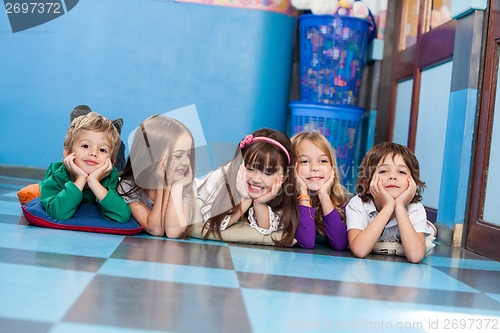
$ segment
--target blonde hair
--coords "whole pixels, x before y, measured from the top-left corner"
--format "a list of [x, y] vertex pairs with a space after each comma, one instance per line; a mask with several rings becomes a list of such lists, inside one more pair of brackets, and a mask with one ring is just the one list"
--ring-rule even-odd
[[[315, 145], [327, 156], [334, 173], [333, 177], [334, 177], [332, 186], [330, 190], [330, 198], [336, 209], [341, 217], [342, 221], [345, 223], [344, 205], [346, 204], [347, 198], [347, 191], [344, 186], [341, 185], [340, 180], [339, 172], [335, 155], [331, 145], [325, 136], [318, 132], [302, 132], [293, 136], [291, 140], [294, 153], [297, 159], [299, 158], [299, 147], [302, 142], [309, 141]], [[316, 210], [315, 222], [318, 225], [320, 234], [324, 235], [324, 222], [322, 218], [323, 212], [317, 196], [311, 196], [312, 201], [312, 205]]]
[[113, 164], [115, 162], [121, 143], [120, 136], [117, 131], [111, 120], [94, 112], [90, 112], [84, 115], [76, 117], [71, 123], [67, 131], [63, 146], [70, 152], [74, 143], [78, 138], [81, 132], [85, 130], [104, 133], [104, 134], [110, 145], [110, 158]]

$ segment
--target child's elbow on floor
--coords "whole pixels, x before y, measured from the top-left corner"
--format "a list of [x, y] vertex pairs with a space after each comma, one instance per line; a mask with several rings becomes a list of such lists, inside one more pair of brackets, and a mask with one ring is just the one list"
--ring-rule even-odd
[[421, 262], [424, 259], [425, 255], [412, 255], [414, 256], [407, 255], [406, 257], [409, 263], [417, 264]]
[[364, 258], [369, 255], [371, 251], [372, 250], [368, 251], [361, 249], [354, 248], [350, 247], [351, 252], [358, 258], [364, 259]]

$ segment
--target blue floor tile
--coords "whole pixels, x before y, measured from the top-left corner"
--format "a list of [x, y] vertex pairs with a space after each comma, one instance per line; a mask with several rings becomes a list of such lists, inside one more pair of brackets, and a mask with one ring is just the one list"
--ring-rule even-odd
[[67, 332], [76, 333], [160, 333], [170, 333], [167, 331], [147, 330], [135, 329], [131, 329], [120, 327], [115, 327], [92, 325], [81, 324], [71, 323], [59, 323], [52, 328], [48, 333], [69, 333]]
[[467, 309], [461, 308], [431, 305], [411, 304], [398, 304], [393, 310], [393, 315], [398, 318], [414, 318], [415, 321], [420, 320], [424, 329], [431, 332], [494, 332], [498, 333], [500, 329], [500, 307], [497, 311], [487, 310], [480, 310], [472, 308]]
[[32, 226], [25, 226], [6, 224], [0, 223], [0, 232], [3, 236], [0, 239], [0, 247], [37, 251], [95, 257], [109, 257], [119, 244], [123, 240], [124, 236], [94, 233], [71, 231], [43, 228]]
[[432, 266], [449, 267], [475, 269], [483, 270], [500, 271], [500, 263], [495, 261], [489, 260], [478, 260], [472, 259], [454, 258], [435, 256], [426, 257], [423, 262]]
[[158, 263], [127, 260], [115, 259], [109, 259], [100, 269], [97, 273], [108, 275], [133, 278], [182, 283], [186, 283], [206, 285], [233, 288], [239, 288], [239, 282], [235, 271], [222, 269], [201, 267]]
[[500, 305], [500, 294], [486, 293], [486, 295], [496, 300]]
[[20, 265], [0, 263], [0, 317], [7, 317], [19, 319], [26, 319], [45, 322], [55, 322], [61, 320], [66, 313], [95, 275], [96, 274], [86, 272]]
[[3, 196], [11, 198], [16, 198], [16, 199], [18, 198], [17, 193], [18, 192], [8, 192], [10, 193], [6, 193], [1, 196]]
[[305, 254], [291, 252], [269, 251], [246, 248], [230, 248], [236, 271], [267, 274], [290, 276], [329, 280], [357, 282], [386, 285], [457, 291], [477, 292], [475, 289], [425, 264], [415, 264], [351, 258]]
[[[249, 289], [242, 290], [246, 306], [248, 310], [253, 331], [257, 333], [271, 332], [275, 333], [284, 332], [364, 332], [386, 331], [389, 326], [396, 328], [398, 322], [404, 322], [405, 318], [393, 315], [391, 302], [328, 296]], [[405, 332], [421, 331], [418, 326], [416, 330], [409, 328]], [[278, 310], [280, 315], [275, 315]]]
[[473, 292], [477, 292], [477, 290], [465, 284], [434, 268], [424, 264], [415, 264], [392, 262], [373, 260], [354, 260], [346, 268], [350, 274], [354, 275], [357, 282], [386, 285], [412, 287], [419, 288], [443, 290]]
[[329, 280], [342, 280], [351, 281], [356, 279], [345, 270], [351, 262], [358, 259], [299, 253], [292, 252], [274, 251], [240, 247], [231, 247], [231, 254], [234, 266], [237, 271], [244, 272], [301, 277]]
[[[493, 333], [494, 321], [499, 319], [500, 311], [482, 310], [475, 310], [444, 306], [425, 305], [384, 301], [378, 301], [332, 296], [325, 296], [251, 289], [242, 289], [245, 304], [249, 311], [253, 332], [346, 332], [350, 331], [361, 332], [393, 331], [398, 332], [434, 332], [433, 328], [437, 325], [439, 332], [447, 332], [445, 324], [449, 324], [448, 331], [459, 332], [471, 332], [475, 330], [458, 330], [456, 326], [460, 320], [468, 320], [469, 325], [474, 320], [490, 323], [490, 330], [484, 330]], [[274, 316], [278, 308], [281, 316]]]
[[20, 206], [19, 202], [13, 201], [0, 201], [0, 214], [11, 215], [19, 216], [22, 215], [22, 210]]

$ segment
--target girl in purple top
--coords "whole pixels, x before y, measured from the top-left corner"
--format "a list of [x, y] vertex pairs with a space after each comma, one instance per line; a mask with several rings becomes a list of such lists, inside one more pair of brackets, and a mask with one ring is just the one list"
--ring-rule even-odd
[[341, 184], [336, 160], [330, 144], [324, 136], [317, 132], [303, 132], [295, 135], [291, 140], [296, 158], [296, 178], [298, 191], [299, 215], [299, 225], [295, 237], [299, 246], [305, 248], [313, 248], [317, 235], [326, 238], [331, 247], [336, 250], [345, 250], [348, 244], [345, 220], [345, 204], [347, 200], [347, 191]]

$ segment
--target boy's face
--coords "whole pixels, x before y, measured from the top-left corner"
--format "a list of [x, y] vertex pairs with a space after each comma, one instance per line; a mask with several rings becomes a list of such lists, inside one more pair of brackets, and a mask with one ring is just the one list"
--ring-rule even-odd
[[298, 149], [297, 174], [306, 184], [309, 190], [316, 191], [320, 190], [327, 180], [331, 177], [332, 167], [327, 155], [317, 146], [313, 143], [307, 140], [305, 140], [299, 144]]
[[411, 176], [410, 171], [405, 162], [403, 158], [399, 155], [394, 156], [394, 159], [391, 155], [387, 155], [384, 159], [380, 161], [373, 176], [377, 175], [381, 178], [382, 185], [387, 192], [394, 198], [396, 198], [407, 189], [409, 185], [408, 180]]
[[107, 158], [111, 158], [111, 145], [103, 132], [98, 132], [87, 130], [82, 130], [70, 149], [71, 150], [64, 149], [65, 157], [73, 152], [75, 155], [74, 163], [85, 172], [89, 175], [91, 173], [103, 164]]

